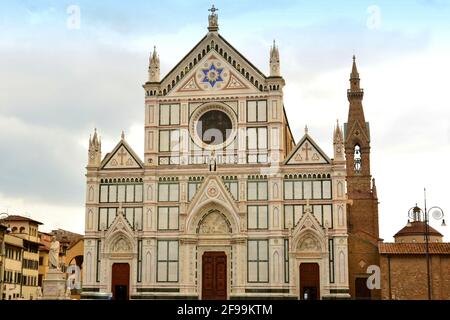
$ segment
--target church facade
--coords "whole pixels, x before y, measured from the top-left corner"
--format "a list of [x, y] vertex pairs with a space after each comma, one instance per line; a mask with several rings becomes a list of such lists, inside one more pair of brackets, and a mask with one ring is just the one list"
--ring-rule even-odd
[[86, 221], [84, 247], [83, 296], [88, 297], [110, 292], [114, 299], [244, 299], [248, 298], [315, 299], [350, 298], [349, 273], [347, 171], [345, 137], [338, 124], [330, 141], [335, 148], [332, 158], [322, 151], [306, 128], [303, 137], [295, 144], [284, 109], [283, 98], [284, 79], [281, 75], [279, 53], [275, 43], [270, 50], [270, 73], [267, 77], [218, 33], [218, 16], [213, 7], [209, 16], [208, 32], [196, 45], [164, 78], [160, 79], [160, 61], [155, 49], [149, 58], [149, 80], [144, 84], [145, 150], [143, 159], [135, 153], [123, 134], [116, 147], [102, 158], [101, 142], [96, 131], [89, 141], [89, 155], [86, 178]]

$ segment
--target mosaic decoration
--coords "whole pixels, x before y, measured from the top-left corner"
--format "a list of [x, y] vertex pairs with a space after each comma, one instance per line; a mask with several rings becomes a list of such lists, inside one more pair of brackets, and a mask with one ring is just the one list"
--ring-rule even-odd
[[222, 73], [224, 68], [216, 68], [216, 66], [212, 63], [209, 68], [203, 69], [202, 70], [204, 77], [202, 80], [203, 83], [210, 83], [211, 87], [214, 87], [217, 82], [223, 82]]

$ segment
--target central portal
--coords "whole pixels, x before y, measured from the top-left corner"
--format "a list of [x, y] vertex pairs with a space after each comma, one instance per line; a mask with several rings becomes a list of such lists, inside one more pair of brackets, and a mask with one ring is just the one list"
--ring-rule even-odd
[[227, 258], [225, 252], [205, 252], [202, 257], [202, 299], [207, 300], [227, 300]]

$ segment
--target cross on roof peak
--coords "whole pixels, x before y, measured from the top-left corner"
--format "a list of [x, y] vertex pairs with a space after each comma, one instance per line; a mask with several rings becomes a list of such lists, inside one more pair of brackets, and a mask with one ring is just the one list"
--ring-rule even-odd
[[213, 14], [216, 14], [214, 13], [220, 9], [215, 8], [214, 3], [211, 8], [207, 10], [209, 11]]

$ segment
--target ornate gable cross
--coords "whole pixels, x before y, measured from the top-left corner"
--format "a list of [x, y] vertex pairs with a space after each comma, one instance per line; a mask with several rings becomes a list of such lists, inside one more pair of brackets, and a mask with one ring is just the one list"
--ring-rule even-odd
[[120, 158], [120, 165], [121, 165], [125, 164], [123, 162], [123, 157], [127, 155], [126, 151], [125, 153], [123, 146], [118, 153], [118, 155]]
[[302, 151], [305, 151], [306, 157], [305, 155], [305, 160], [308, 161], [309, 159], [309, 155], [308, 157], [309, 153], [307, 152], [312, 151], [312, 149], [309, 145], [307, 141], [305, 144], [305, 147], [302, 148]]

